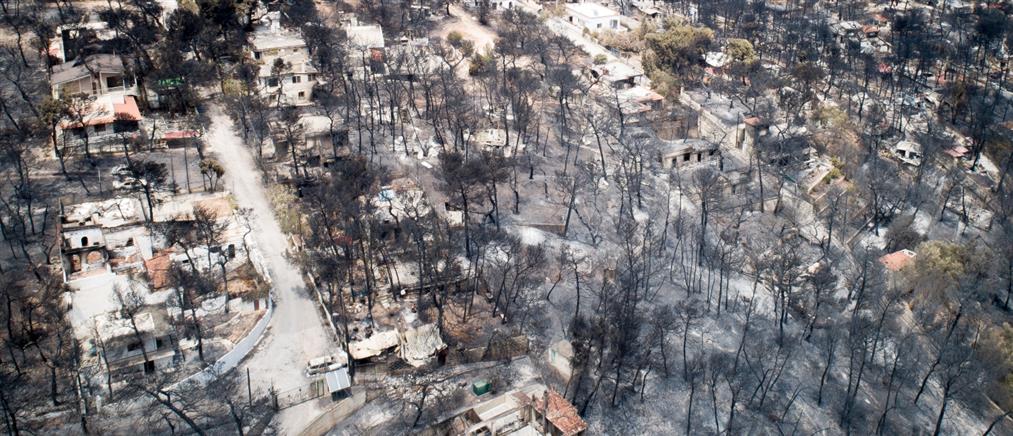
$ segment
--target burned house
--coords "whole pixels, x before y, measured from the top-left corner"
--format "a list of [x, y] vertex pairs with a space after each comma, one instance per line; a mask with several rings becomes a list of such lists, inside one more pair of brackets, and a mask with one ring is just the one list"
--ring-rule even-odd
[[422, 78], [434, 76], [443, 66], [442, 62], [434, 52], [428, 38], [411, 38], [403, 37], [400, 41], [386, 48], [383, 58], [387, 75], [392, 78], [409, 81], [414, 81]]
[[490, 12], [500, 12], [512, 9], [518, 6], [521, 0], [465, 0], [464, 5], [469, 8], [477, 11], [486, 6]]
[[118, 198], [100, 202], [86, 203], [65, 207], [59, 223], [59, 230], [61, 237], [61, 256], [65, 281], [69, 282], [81, 277], [93, 275], [97, 272], [110, 272], [140, 263], [152, 257], [152, 242], [143, 224], [145, 220], [144, 209], [139, 200], [132, 198]]
[[592, 78], [612, 88], [621, 89], [632, 87], [642, 82], [644, 76], [643, 72], [623, 62], [618, 61], [614, 61], [599, 65], [595, 65], [591, 67], [590, 74]]
[[391, 181], [388, 185], [382, 186], [376, 196], [371, 200], [375, 210], [374, 215], [382, 225], [380, 229], [381, 233], [381, 239], [400, 236], [402, 222], [408, 220], [415, 220], [429, 215], [433, 210], [424, 191], [413, 181], [407, 178], [399, 178]]
[[508, 138], [507, 132], [503, 129], [493, 128], [479, 130], [473, 133], [466, 133], [466, 140], [471, 141], [479, 150], [500, 155], [504, 157], [511, 157], [522, 152], [525, 146], [516, 134]]
[[150, 374], [168, 369], [177, 363], [179, 357], [172, 328], [169, 324], [164, 311], [150, 306], [134, 316], [132, 320], [114, 313], [95, 317], [95, 336], [85, 343], [90, 356], [95, 357], [109, 374], [115, 377], [135, 373]]
[[683, 139], [674, 141], [664, 141], [661, 145], [661, 149], [659, 153], [659, 159], [664, 169], [670, 169], [674, 168], [683, 169], [705, 164], [720, 165], [721, 151], [717, 145], [702, 139]]
[[346, 62], [349, 77], [362, 78], [372, 74], [385, 74], [384, 66], [386, 57], [383, 29], [378, 25], [360, 25], [356, 22], [352, 22], [344, 28], [348, 39], [348, 50]]
[[116, 31], [110, 28], [105, 21], [87, 21], [80, 23], [65, 24], [56, 27], [55, 34], [48, 47], [48, 54], [51, 60], [61, 63], [75, 61], [79, 56], [106, 51], [108, 43], [116, 38]]
[[625, 122], [629, 124], [637, 124], [645, 120], [650, 114], [655, 113], [662, 108], [664, 101], [664, 97], [645, 86], [638, 85], [627, 88], [616, 90], [614, 96], [618, 101], [619, 106], [624, 118]]
[[[97, 369], [92, 374], [103, 379], [107, 376], [115, 384], [126, 375], [178, 370], [185, 364], [183, 351], [197, 347], [198, 342], [192, 329], [180, 328], [186, 318], [203, 318], [212, 323], [230, 322], [217, 316], [232, 307], [232, 318], [260, 309], [260, 296], [246, 292], [256, 292], [259, 270], [253, 262], [228, 262], [236, 257], [237, 247], [247, 247], [240, 241], [245, 237], [232, 214], [233, 206], [225, 193], [202, 194], [176, 196], [155, 206], [151, 212], [139, 199], [128, 197], [62, 206], [57, 228], [66, 289], [62, 297], [74, 335], [84, 346], [83, 364]], [[151, 223], [171, 221], [181, 225], [179, 231], [188, 232], [188, 221], [195, 220], [197, 207], [214, 214], [215, 221], [228, 223], [216, 242], [184, 246], [165, 239], [165, 235], [152, 231]], [[170, 272], [175, 265], [189, 269], [191, 262], [196, 269], [235, 276], [227, 285], [190, 300], [195, 308], [184, 310], [178, 287]]]
[[701, 90], [685, 90], [679, 94], [679, 102], [697, 113], [696, 130], [691, 135], [717, 144], [723, 149], [736, 149], [750, 154], [758, 137], [764, 134], [767, 126], [760, 118], [753, 116], [748, 108], [743, 104], [724, 95]]
[[919, 143], [911, 141], [904, 140], [898, 142], [890, 149], [894, 156], [900, 161], [905, 164], [913, 166], [920, 166], [923, 158], [922, 147]]
[[326, 166], [349, 155], [350, 151], [347, 147], [348, 141], [348, 130], [342, 123], [336, 122], [327, 116], [319, 115], [309, 115], [302, 117], [298, 121], [302, 138], [301, 143], [296, 145], [299, 153], [309, 166]]
[[[580, 416], [575, 406], [557, 392], [540, 384], [532, 384], [479, 402], [456, 412], [452, 416], [421, 433], [427, 435], [491, 435], [542, 436], [580, 436], [587, 430], [587, 424]], [[485, 396], [485, 390], [475, 391], [480, 392]]]

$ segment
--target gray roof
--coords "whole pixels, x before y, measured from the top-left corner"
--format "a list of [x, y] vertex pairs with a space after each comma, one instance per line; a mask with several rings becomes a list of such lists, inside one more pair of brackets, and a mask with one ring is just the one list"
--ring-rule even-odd
[[292, 31], [280, 29], [276, 31], [268, 30], [259, 30], [251, 34], [251, 43], [255, 50], [259, 51], [282, 48], [292, 48], [305, 47], [306, 43], [300, 34]]
[[352, 386], [347, 367], [343, 367], [336, 370], [325, 373], [325, 379], [330, 392], [332, 393], [341, 391]]
[[739, 101], [720, 93], [714, 92], [709, 93], [705, 90], [699, 89], [684, 90], [680, 98], [687, 98], [691, 100], [726, 124], [733, 125], [742, 122], [744, 118], [749, 116], [749, 109]]
[[110, 54], [97, 54], [73, 61], [53, 66], [52, 83], [57, 84], [70, 82], [82, 78], [91, 76], [91, 72], [108, 73], [122, 73], [126, 71], [126, 67], [119, 56]]

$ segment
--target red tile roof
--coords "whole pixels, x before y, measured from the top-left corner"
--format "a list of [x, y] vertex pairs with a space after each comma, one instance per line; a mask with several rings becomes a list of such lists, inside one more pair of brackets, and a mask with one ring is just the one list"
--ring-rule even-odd
[[163, 135], [163, 139], [169, 140], [176, 139], [195, 138], [200, 136], [199, 132], [195, 130], [182, 130], [180, 131], [171, 131], [167, 132]]
[[[554, 390], [550, 389], [547, 392], [549, 407], [548, 411], [545, 415], [549, 422], [565, 436], [572, 436], [580, 433], [587, 429], [587, 425], [579, 415], [576, 408], [568, 401]], [[534, 398], [533, 403], [535, 410], [541, 412], [545, 409], [543, 398]]]
[[123, 103], [113, 103], [114, 113], [117, 120], [125, 120], [138, 121], [142, 119], [139, 109], [133, 96], [125, 96]]
[[168, 286], [168, 274], [172, 263], [170, 255], [170, 252], [164, 252], [149, 259], [144, 262], [152, 288], [156, 290]]
[[910, 250], [904, 249], [882, 256], [879, 260], [888, 270], [896, 272], [906, 267], [912, 262], [916, 255], [916, 253]]
[[99, 125], [112, 123], [118, 120], [123, 121], [138, 121], [142, 119], [139, 109], [133, 96], [124, 96], [121, 103], [116, 102], [116, 97], [108, 96], [101, 96], [92, 103], [88, 113], [82, 117], [83, 123], [76, 120], [65, 120], [60, 126], [65, 129], [78, 127]]

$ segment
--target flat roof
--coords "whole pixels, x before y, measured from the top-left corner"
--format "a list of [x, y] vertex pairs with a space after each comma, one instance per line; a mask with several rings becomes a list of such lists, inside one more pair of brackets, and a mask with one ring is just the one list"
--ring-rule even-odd
[[306, 45], [305, 41], [300, 34], [286, 29], [271, 30], [269, 29], [262, 29], [252, 33], [251, 38], [251, 44], [255, 50], [259, 51], [282, 48], [305, 47]]
[[99, 322], [99, 318], [107, 317], [121, 308], [115, 293], [115, 288], [127, 289], [132, 286], [139, 295], [143, 297], [145, 305], [154, 306], [162, 305], [171, 295], [172, 291], [150, 292], [147, 284], [141, 281], [132, 281], [125, 275], [106, 272], [100, 275], [82, 278], [68, 282], [68, 287], [72, 290], [63, 297], [70, 301], [71, 308], [68, 313], [68, 317], [74, 328], [76, 337], [80, 338], [93, 336], [92, 322]]
[[348, 39], [349, 45], [359, 49], [380, 48], [385, 47], [382, 27], [378, 25], [360, 25], [356, 26], [346, 26], [345, 29]]
[[597, 18], [618, 16], [618, 12], [596, 3], [569, 3], [564, 6], [572, 12], [589, 18]]
[[272, 57], [270, 63], [266, 62], [261, 65], [258, 71], [258, 77], [273, 77], [272, 69], [273, 65], [273, 59], [281, 59], [286, 63], [292, 66], [281, 75], [283, 76], [289, 74], [311, 74], [319, 72], [312, 64], [308, 55], [301, 51], [297, 53], [285, 53], [280, 56]]
[[717, 92], [710, 92], [700, 89], [695, 89], [691, 90], [685, 90], [679, 95], [680, 100], [687, 99], [700, 106], [701, 109], [705, 109], [711, 114], [727, 124], [737, 124], [744, 121], [749, 115], [749, 109], [739, 101]]
[[[96, 327], [100, 338], [104, 341], [124, 336], [133, 335], [134, 331], [130, 320], [117, 317], [113, 319], [112, 315], [105, 316], [100, 315], [95, 317]], [[155, 320], [151, 312], [146, 311], [134, 316], [134, 321], [140, 333], [154, 332], [156, 328]]]

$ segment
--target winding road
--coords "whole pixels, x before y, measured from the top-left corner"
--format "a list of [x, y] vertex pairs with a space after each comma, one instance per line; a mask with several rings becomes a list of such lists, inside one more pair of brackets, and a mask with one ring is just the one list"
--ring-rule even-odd
[[[234, 195], [239, 207], [253, 209], [254, 239], [263, 256], [273, 282], [275, 310], [267, 331], [258, 345], [237, 369], [241, 374], [249, 370], [253, 389], [263, 395], [272, 387], [279, 393], [306, 386], [311, 381], [302, 374], [307, 360], [330, 353], [337, 349], [318, 314], [315, 300], [307, 294], [300, 270], [285, 257], [288, 242], [278, 223], [268, 198], [261, 173], [258, 169], [251, 151], [236, 133], [234, 123], [219, 106], [211, 106], [209, 114], [211, 121], [205, 141], [224, 167], [227, 189]], [[277, 418], [280, 434], [298, 434], [305, 426], [322, 412], [322, 401], [311, 401], [281, 411]]]

